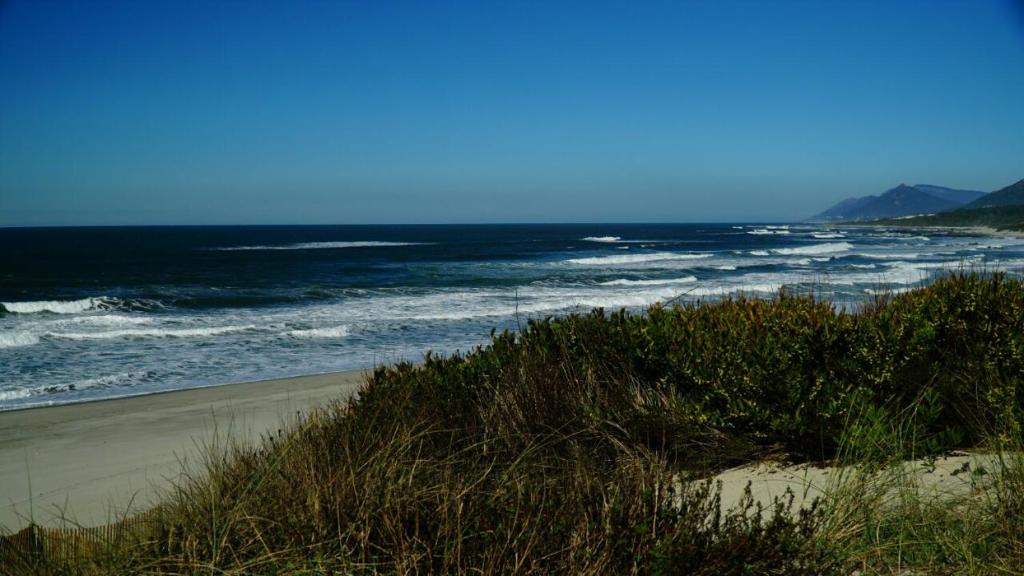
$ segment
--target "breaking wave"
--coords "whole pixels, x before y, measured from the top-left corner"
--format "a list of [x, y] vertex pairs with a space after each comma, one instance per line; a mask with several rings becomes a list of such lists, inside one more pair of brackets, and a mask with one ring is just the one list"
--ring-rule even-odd
[[59, 314], [73, 314], [96, 310], [108, 310], [116, 308], [118, 304], [118, 299], [106, 297], [92, 297], [76, 300], [64, 301], [54, 300], [48, 301], [2, 302], [0, 304], [6, 312], [18, 314], [29, 314], [45, 312]]

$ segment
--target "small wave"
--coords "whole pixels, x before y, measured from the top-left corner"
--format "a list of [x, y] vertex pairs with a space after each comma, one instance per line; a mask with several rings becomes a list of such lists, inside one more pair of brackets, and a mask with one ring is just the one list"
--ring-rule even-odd
[[847, 234], [840, 232], [824, 232], [820, 233], [812, 233], [812, 237], [819, 239], [834, 239], [845, 238]]
[[282, 245], [264, 245], [221, 247], [212, 249], [219, 251], [240, 251], [263, 250], [301, 250], [324, 249], [364, 248], [375, 247], [392, 247], [422, 245], [425, 243], [413, 242], [364, 241], [338, 241], [336, 242], [313, 242], [297, 243]]
[[285, 335], [295, 338], [339, 338], [346, 337], [351, 333], [348, 325], [322, 328], [296, 330], [292, 330], [285, 333]]
[[623, 238], [616, 236], [589, 236], [587, 237], [581, 238], [582, 241], [586, 241], [602, 243], [613, 243], [620, 242]]
[[651, 286], [668, 285], [697, 282], [696, 276], [686, 276], [686, 277], [671, 279], [633, 280], [625, 279], [619, 279], [599, 283], [603, 286]]
[[564, 261], [567, 263], [579, 265], [594, 266], [607, 266], [622, 265], [669, 261], [692, 260], [706, 258], [712, 256], [709, 254], [688, 254], [661, 252], [644, 254], [605, 256], [571, 259]]
[[770, 255], [768, 251], [766, 250], [752, 250], [751, 252], [750, 250], [750, 255], [757, 256], [768, 256]]
[[0, 302], [0, 306], [9, 313], [24, 314], [40, 313], [45, 312], [59, 314], [74, 314], [94, 310], [107, 310], [115, 308], [117, 304], [117, 299], [105, 297], [92, 297], [77, 300], [63, 301], [56, 300], [46, 301], [6, 302]]
[[23, 388], [11, 390], [0, 391], [0, 403], [16, 400], [22, 400], [30, 397], [78, 391], [91, 388], [109, 388], [117, 386], [122, 387], [151, 379], [155, 374], [150, 371], [133, 371], [80, 380], [65, 384], [57, 384]]
[[30, 346], [38, 343], [39, 339], [37, 335], [21, 332], [5, 332], [0, 334], [0, 349], [26, 346]]
[[200, 328], [176, 329], [128, 329], [86, 333], [52, 332], [46, 333], [48, 337], [73, 340], [97, 340], [119, 338], [143, 338], [147, 337], [162, 338], [166, 337], [173, 338], [206, 337], [246, 331], [255, 329], [256, 325], [245, 325], [243, 326], [227, 326]]
[[103, 376], [87, 379], [77, 381], [67, 386], [67, 390], [78, 390], [97, 387], [109, 387], [143, 381], [153, 377], [154, 373], [150, 371], [133, 371]]
[[829, 254], [847, 251], [853, 248], [853, 244], [846, 242], [837, 242], [835, 243], [826, 243], [790, 248], [785, 248], [773, 249], [772, 252], [782, 255], [814, 255]]
[[769, 227], [765, 227], [747, 231], [746, 233], [752, 235], [786, 235], [790, 234], [790, 230], [783, 228], [773, 229]]

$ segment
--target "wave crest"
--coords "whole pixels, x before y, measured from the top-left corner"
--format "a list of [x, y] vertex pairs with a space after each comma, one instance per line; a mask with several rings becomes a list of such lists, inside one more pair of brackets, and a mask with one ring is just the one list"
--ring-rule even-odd
[[77, 300], [63, 301], [58, 300], [17, 302], [0, 302], [0, 304], [6, 312], [20, 314], [29, 314], [45, 312], [59, 314], [74, 314], [94, 310], [107, 310], [114, 309], [117, 305], [117, 299], [106, 297], [92, 297]]

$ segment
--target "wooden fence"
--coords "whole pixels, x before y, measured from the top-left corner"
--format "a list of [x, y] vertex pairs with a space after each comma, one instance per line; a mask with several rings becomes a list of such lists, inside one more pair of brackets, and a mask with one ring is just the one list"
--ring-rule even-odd
[[88, 563], [93, 559], [99, 559], [140, 542], [148, 532], [147, 528], [155, 517], [152, 510], [125, 519], [115, 523], [94, 527], [48, 528], [32, 524], [16, 533], [8, 535], [0, 535], [0, 572], [3, 576], [39, 573], [47, 568]]

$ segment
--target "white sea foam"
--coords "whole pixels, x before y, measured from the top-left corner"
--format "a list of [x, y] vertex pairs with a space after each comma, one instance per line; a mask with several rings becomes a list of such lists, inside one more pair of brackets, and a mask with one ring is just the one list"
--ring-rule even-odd
[[752, 250], [751, 252], [750, 250], [750, 255], [757, 256], [768, 256], [770, 255], [768, 251], [766, 250]]
[[31, 395], [31, 390], [23, 388], [12, 390], [0, 391], [0, 402], [10, 401], [27, 398]]
[[84, 333], [64, 332], [47, 332], [46, 336], [54, 338], [74, 340], [100, 340], [118, 338], [175, 338], [208, 337], [240, 332], [257, 329], [255, 325], [239, 325], [237, 326], [227, 326], [175, 329], [127, 329]]
[[285, 335], [295, 338], [305, 339], [306, 338], [340, 338], [348, 336], [350, 333], [349, 325], [342, 325], [340, 326], [310, 329], [292, 330], [285, 333]]
[[154, 323], [154, 318], [143, 316], [132, 316], [117, 314], [105, 314], [101, 315], [80, 316], [57, 321], [58, 324], [64, 324], [100, 326], [123, 326], [146, 325]]
[[780, 228], [774, 229], [771, 227], [765, 227], [752, 230], [749, 230], [745, 233], [752, 235], [786, 235], [791, 234], [789, 230], [785, 228]]
[[606, 286], [654, 286], [679, 284], [696, 282], [697, 278], [693, 276], [680, 277], [682, 278], [666, 279], [634, 280], [624, 279], [618, 279], [610, 281], [602, 282], [599, 285]]
[[588, 266], [613, 266], [687, 260], [693, 260], [707, 258], [712, 254], [695, 254], [660, 252], [654, 253], [621, 255], [579, 258], [565, 260], [566, 263]]
[[841, 232], [815, 232], [817, 233], [812, 233], [812, 237], [819, 239], [837, 239], [846, 237], [846, 234]]
[[586, 241], [602, 243], [614, 243], [619, 242], [623, 239], [617, 236], [590, 236], [580, 239]]
[[30, 346], [38, 343], [40, 339], [36, 335], [25, 332], [0, 332], [0, 349], [5, 348], [10, 348], [26, 346]]
[[300, 250], [323, 249], [363, 248], [372, 247], [391, 247], [421, 245], [425, 243], [411, 242], [365, 241], [338, 241], [334, 242], [310, 242], [281, 245], [264, 245], [224, 247], [214, 248], [214, 250], [225, 251], [268, 250]]
[[21, 314], [28, 314], [46, 312], [60, 314], [74, 314], [94, 310], [104, 310], [113, 308], [117, 300], [111, 298], [103, 297], [94, 297], [68, 301], [56, 301], [0, 302], [3, 307], [7, 312]]
[[773, 249], [771, 252], [782, 255], [813, 255], [830, 254], [847, 251], [853, 248], [853, 244], [846, 242], [837, 242], [833, 243], [826, 243], [795, 247], [791, 248], [783, 248]]

